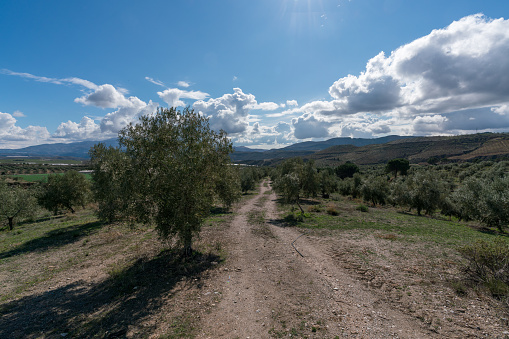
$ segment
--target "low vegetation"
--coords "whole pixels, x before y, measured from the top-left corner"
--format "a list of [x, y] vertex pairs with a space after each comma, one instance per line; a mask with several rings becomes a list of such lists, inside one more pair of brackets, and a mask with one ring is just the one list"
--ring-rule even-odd
[[[303, 227], [342, 230], [351, 229], [381, 231], [407, 241], [431, 241], [447, 247], [462, 255], [465, 261], [465, 279], [488, 288], [495, 297], [509, 298], [509, 280], [506, 275], [509, 259], [509, 254], [506, 228], [509, 223], [509, 161], [493, 162], [461, 163], [441, 165], [410, 165], [406, 159], [394, 159], [385, 166], [358, 167], [350, 162], [334, 168], [316, 168], [312, 161], [306, 163], [299, 159], [289, 159], [276, 168], [271, 173], [275, 191], [281, 196], [281, 203], [298, 206], [300, 212], [289, 211], [284, 220], [289, 224]], [[320, 190], [327, 191], [320, 200], [317, 194]], [[312, 202], [305, 214], [302, 206]], [[366, 204], [379, 208], [369, 210]]]

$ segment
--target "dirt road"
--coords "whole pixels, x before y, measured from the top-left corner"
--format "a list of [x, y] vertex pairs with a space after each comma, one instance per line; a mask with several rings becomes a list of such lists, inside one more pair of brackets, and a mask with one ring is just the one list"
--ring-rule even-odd
[[[213, 305], [214, 309], [202, 321], [202, 328], [199, 338], [241, 338], [300, 337], [332, 338], [336, 336], [351, 338], [431, 338], [440, 336], [424, 328], [419, 320], [401, 312], [384, 302], [382, 295], [371, 292], [336, 263], [333, 254], [337, 249], [338, 243], [325, 243], [326, 239], [307, 235], [298, 238], [302, 234], [299, 229], [282, 227], [277, 222], [276, 197], [265, 182], [259, 194], [243, 205], [231, 223], [228, 234], [229, 256], [225, 265], [209, 285], [216, 295], [221, 295], [220, 302]], [[298, 252], [292, 246], [293, 241]]]

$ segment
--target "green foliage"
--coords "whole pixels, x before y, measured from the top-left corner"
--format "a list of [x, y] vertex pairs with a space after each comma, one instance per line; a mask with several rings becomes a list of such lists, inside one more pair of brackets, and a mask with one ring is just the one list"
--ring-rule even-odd
[[233, 166], [229, 166], [224, 169], [224, 173], [220, 176], [216, 182], [216, 189], [217, 198], [220, 200], [224, 207], [228, 209], [236, 202], [240, 200], [241, 194], [241, 190], [240, 192], [241, 185], [238, 168]]
[[366, 180], [363, 184], [360, 189], [363, 199], [370, 202], [375, 206], [378, 204], [381, 205], [385, 205], [387, 199], [387, 195], [389, 188], [389, 184], [385, 177], [373, 177]]
[[242, 192], [246, 193], [247, 192], [255, 189], [256, 183], [260, 181], [260, 179], [264, 176], [265, 172], [265, 171], [258, 168], [252, 167], [245, 167], [240, 170], [240, 185]]
[[330, 194], [338, 191], [338, 186], [339, 188], [338, 182], [335, 175], [329, 171], [327, 170], [322, 170], [319, 174], [319, 180], [320, 190], [323, 198], [327, 198], [331, 195]]
[[389, 161], [386, 166], [386, 173], [394, 173], [394, 176], [396, 179], [398, 172], [402, 175], [406, 175], [410, 167], [409, 161], [407, 159], [397, 158], [395, 159], [389, 160]]
[[410, 196], [410, 202], [409, 206], [416, 209], [419, 216], [423, 210], [427, 215], [431, 215], [440, 205], [441, 200], [445, 196], [443, 195], [445, 188], [443, 182], [436, 176], [428, 172], [424, 173], [418, 173], [412, 176], [407, 179], [407, 186]]
[[281, 195], [285, 203], [294, 203], [298, 202], [300, 195], [300, 182], [298, 176], [294, 173], [288, 173], [277, 179], [273, 184], [273, 188], [277, 193]]
[[457, 213], [462, 219], [472, 219], [477, 220], [489, 226], [495, 226], [501, 231], [509, 222], [509, 176], [503, 178], [497, 177], [493, 179], [481, 179], [471, 178], [467, 180], [453, 193], [452, 198], [456, 207]]
[[[114, 154], [110, 156], [124, 165], [122, 169], [115, 169], [115, 165], [110, 163], [108, 158], [103, 158], [97, 147], [98, 156], [94, 157], [92, 163], [95, 168], [112, 170], [104, 176], [112, 178], [114, 189], [120, 192], [119, 215], [123, 218], [134, 222], [154, 223], [159, 234], [164, 239], [176, 237], [184, 247], [185, 253], [191, 253], [192, 239], [200, 230], [204, 220], [209, 214], [216, 196], [226, 205], [236, 200], [237, 177], [231, 167], [229, 154], [234, 150], [224, 131], [217, 133], [210, 129], [208, 119], [187, 108], [181, 112], [173, 108], [160, 110], [153, 116], [142, 116], [138, 124], [130, 124], [119, 132], [119, 142], [123, 155]], [[101, 208], [110, 198], [104, 194], [105, 200], [99, 203]], [[120, 151], [110, 151], [116, 153]]]
[[132, 194], [131, 190], [136, 187], [132, 181], [136, 179], [127, 174], [128, 170], [128, 160], [125, 153], [118, 148], [110, 147], [106, 148], [104, 144], [100, 143], [92, 147], [89, 153], [91, 158], [92, 176], [92, 190], [94, 199], [98, 204], [98, 217], [102, 220], [106, 220], [109, 222], [120, 219], [122, 215], [121, 211], [127, 210], [128, 206], [126, 206], [128, 200], [123, 198]]
[[461, 247], [457, 250], [467, 259], [466, 271], [475, 282], [484, 284], [495, 296], [500, 297], [509, 296], [509, 247], [508, 242], [500, 238], [491, 241], [479, 240], [472, 244]]
[[34, 192], [30, 189], [17, 186], [7, 186], [4, 182], [0, 182], [0, 218], [8, 220], [9, 230], [13, 230], [15, 224], [17, 220], [21, 220], [33, 217], [36, 210], [37, 202]]
[[366, 205], [362, 205], [362, 204], [358, 206], [357, 205], [356, 210], [363, 212], [368, 212], [369, 210], [367, 206]]
[[74, 214], [76, 206], [84, 206], [89, 201], [90, 193], [90, 183], [85, 176], [76, 171], [72, 170], [61, 175], [55, 174], [48, 175], [48, 182], [44, 185], [41, 193], [38, 198], [40, 205], [56, 214], [58, 210], [64, 208], [69, 210]]
[[309, 197], [310, 196], [315, 197], [320, 189], [320, 179], [318, 175], [317, 171], [314, 165], [314, 161], [311, 160], [304, 164], [305, 165], [301, 168], [300, 175], [300, 181], [302, 190], [305, 196]]
[[335, 168], [335, 172], [337, 176], [341, 179], [350, 178], [354, 176], [354, 174], [359, 172], [359, 167], [355, 164], [348, 161], [347, 162]]

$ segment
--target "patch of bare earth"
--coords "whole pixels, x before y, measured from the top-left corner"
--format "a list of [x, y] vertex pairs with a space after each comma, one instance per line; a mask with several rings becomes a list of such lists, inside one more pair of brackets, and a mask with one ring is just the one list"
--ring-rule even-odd
[[[30, 252], [13, 252], [1, 261], [0, 294], [9, 296], [0, 303], [0, 338], [60, 338], [64, 337], [133, 338], [177, 338], [181, 337], [216, 338], [336, 338], [508, 338], [507, 310], [500, 303], [470, 290], [459, 296], [452, 287], [460, 278], [455, 252], [444, 253], [433, 245], [400, 241], [396, 236], [362, 230], [344, 231], [312, 230], [284, 227], [276, 208], [276, 198], [266, 183], [258, 193], [239, 205], [234, 213], [221, 216], [205, 225], [194, 247], [200, 252], [193, 259], [180, 258], [159, 241], [153, 230], [142, 228], [128, 231], [116, 224], [97, 227], [86, 237], [75, 237], [49, 249], [41, 246]], [[33, 283], [17, 291], [23, 279]]]
[[[227, 234], [229, 257], [214, 278], [209, 282], [210, 290], [205, 293], [215, 293], [220, 296], [220, 302], [212, 303], [213, 310], [203, 318], [198, 338], [267, 338], [271, 337], [354, 338], [506, 338], [508, 333], [506, 309], [492, 299], [477, 295], [458, 296], [451, 286], [459, 273], [450, 258], [433, 260], [418, 254], [432, 249], [423, 245], [401, 243], [372, 234], [353, 231], [344, 232], [314, 231], [301, 236], [303, 231], [296, 228], [284, 228], [276, 211], [274, 194], [267, 195], [269, 187], [262, 187], [260, 194], [244, 205], [233, 220]], [[292, 246], [293, 241], [298, 253]]]

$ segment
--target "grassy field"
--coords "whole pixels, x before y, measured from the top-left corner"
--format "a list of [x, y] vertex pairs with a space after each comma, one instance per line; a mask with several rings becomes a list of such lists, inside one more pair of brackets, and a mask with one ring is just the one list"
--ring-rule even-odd
[[[74, 214], [54, 216], [47, 213], [34, 222], [19, 223], [12, 232], [4, 225], [0, 230], [0, 337], [46, 336], [92, 337], [125, 336], [124, 329], [129, 328], [130, 334], [135, 337], [150, 333], [163, 338], [192, 338], [198, 333], [196, 313], [203, 312], [203, 293], [196, 295], [211, 268], [228, 259], [223, 234], [234, 214], [217, 207], [205, 222], [200, 238], [195, 241], [196, 256], [191, 260], [183, 260], [175, 253], [173, 244], [160, 241], [153, 227], [138, 225], [110, 224], [99, 222], [92, 209], [81, 210]], [[495, 230], [480, 228], [473, 224], [419, 216], [392, 208], [368, 208], [367, 212], [361, 212], [358, 201], [335, 196], [329, 200], [311, 199], [302, 201], [307, 216], [301, 222], [295, 221], [297, 213], [289, 205], [281, 206], [281, 226], [299, 227], [313, 237], [331, 241], [330, 254], [360, 279], [365, 279], [371, 274], [376, 277], [370, 284], [396, 285], [403, 296], [401, 307], [410, 310], [416, 302], [423, 305], [434, 302], [438, 305], [445, 305], [445, 296], [434, 290], [445, 290], [444, 286], [460, 293], [467, 293], [460, 270], [462, 263], [457, 248], [481, 239], [503, 238], [509, 243], [506, 236], [497, 234]], [[250, 222], [264, 225], [264, 211], [256, 211], [247, 215]], [[274, 235], [266, 225], [257, 235], [273, 239]], [[243, 196], [245, 200], [254, 194], [250, 193]], [[414, 299], [421, 295], [429, 299]], [[259, 202], [269, 198], [263, 195]], [[473, 299], [479, 296], [472, 292]]]
[[[28, 182], [47, 182], [49, 174], [20, 174], [16, 175], [9, 175], [5, 177], [14, 178], [18, 178], [18, 180], [20, 180]], [[86, 173], [87, 174], [83, 174], [86, 178], [90, 180], [92, 178], [90, 174]], [[58, 174], [64, 174], [62, 173], [55, 173]]]
[[[468, 223], [451, 220], [440, 217], [419, 216], [414, 212], [408, 212], [397, 208], [387, 207], [369, 207], [360, 202], [335, 195], [334, 199], [324, 200], [304, 200], [305, 209], [308, 212], [302, 222], [294, 223], [298, 227], [313, 229], [323, 229], [334, 230], [339, 232], [353, 230], [369, 233], [375, 232], [381, 236], [392, 235], [399, 241], [410, 242], [431, 242], [453, 248], [460, 247], [474, 242], [478, 240], [488, 240], [500, 237], [507, 240], [509, 246], [509, 239], [506, 234], [501, 235], [493, 228], [480, 227], [477, 223]], [[283, 208], [291, 220], [291, 205]], [[366, 207], [368, 212], [361, 212], [360, 206]], [[327, 212], [335, 211], [334, 215]]]
[[[16, 225], [14, 230], [9, 232], [4, 225], [0, 230], [0, 320], [0, 337], [39, 336], [42, 328], [51, 328], [51, 335], [66, 333], [71, 337], [106, 337], [128, 321], [135, 319], [140, 328], [138, 335], [150, 330], [143, 323], [143, 317], [152, 312], [167, 328], [159, 334], [166, 338], [190, 337], [195, 331], [194, 316], [200, 304], [187, 304], [180, 298], [191, 298], [185, 293], [178, 293], [179, 297], [174, 297], [175, 290], [196, 279], [210, 267], [224, 259], [225, 254], [220, 241], [214, 237], [232, 214], [219, 209], [205, 222], [202, 238], [196, 240], [194, 246], [196, 253], [193, 260], [182, 260], [175, 252], [171, 243], [161, 242], [154, 228], [140, 225], [104, 224], [97, 219], [92, 209], [85, 209], [73, 214], [55, 216], [46, 215], [34, 222], [27, 222]], [[173, 299], [185, 306], [162, 311], [158, 306], [164, 299]], [[27, 330], [27, 321], [34, 318], [41, 322], [33, 322]], [[59, 318], [58, 324], [45, 326]]]
[[6, 157], [4, 158], [0, 158], [0, 164], [21, 164], [25, 163], [30, 164], [45, 164], [52, 165], [56, 164], [75, 165], [79, 165], [83, 163], [83, 161], [70, 159], [60, 159], [40, 158], [18, 157]]

